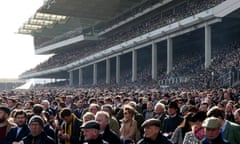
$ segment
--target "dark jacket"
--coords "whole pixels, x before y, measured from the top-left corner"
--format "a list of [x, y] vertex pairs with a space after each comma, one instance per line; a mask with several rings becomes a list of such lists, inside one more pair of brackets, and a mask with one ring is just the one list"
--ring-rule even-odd
[[160, 132], [156, 140], [154, 140], [154, 141], [147, 138], [144, 138], [137, 142], [139, 143], [136, 144], [172, 144], [166, 137], [162, 136], [162, 135]]
[[34, 144], [56, 144], [55, 142], [51, 137], [47, 136], [45, 132], [42, 132], [41, 134], [35, 137], [34, 138], [31, 134], [27, 136], [24, 138], [23, 139], [24, 144], [32, 144], [33, 140], [34, 142]]
[[98, 138], [93, 140], [89, 140], [83, 143], [86, 144], [108, 144], [108, 142], [104, 141], [100, 135]]
[[11, 128], [6, 137], [4, 138], [3, 143], [6, 144], [13, 144], [11, 143], [15, 141], [17, 142], [21, 141], [23, 137], [25, 137], [30, 134], [30, 131], [27, 125], [24, 125], [18, 135], [17, 134], [18, 127], [15, 127]]
[[[82, 121], [78, 119], [75, 119], [75, 121], [73, 121], [72, 128], [72, 132], [70, 138], [70, 142], [71, 144], [75, 144], [80, 142], [80, 135], [81, 131], [80, 126], [82, 125]], [[68, 133], [66, 132], [65, 131], [65, 123], [66, 125], [65, 121], [62, 126], [63, 130], [63, 133]], [[62, 141], [63, 144], [66, 142]]]
[[105, 130], [102, 136], [103, 140], [107, 141], [109, 144], [120, 144], [120, 137], [109, 128], [109, 124], [105, 129]]
[[205, 138], [202, 140], [202, 144], [229, 144], [231, 143], [226, 140], [222, 138], [221, 133], [220, 133], [217, 138], [210, 142], [207, 138]]

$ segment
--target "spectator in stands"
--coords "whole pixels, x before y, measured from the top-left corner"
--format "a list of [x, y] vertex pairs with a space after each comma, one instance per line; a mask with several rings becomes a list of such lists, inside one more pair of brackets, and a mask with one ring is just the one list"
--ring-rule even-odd
[[203, 139], [204, 135], [204, 130], [202, 126], [202, 122], [204, 121], [206, 117], [206, 113], [201, 111], [196, 112], [198, 113], [193, 114], [192, 119], [191, 119], [193, 123], [192, 122], [191, 129], [193, 129], [189, 132], [185, 133], [185, 136], [183, 140], [183, 144], [190, 144], [195, 143], [193, 144], [201, 143], [199, 142]]
[[236, 123], [240, 125], [240, 108], [238, 109], [234, 112], [234, 118]]
[[167, 114], [165, 112], [165, 105], [162, 103], [159, 102], [155, 105], [154, 110], [154, 114], [155, 112], [154, 118], [155, 118], [161, 121], [161, 132], [163, 129], [163, 125], [164, 119], [168, 118], [167, 117]]
[[137, 127], [137, 122], [138, 121], [134, 120], [135, 109], [131, 106], [129, 105], [125, 105], [123, 109], [123, 112], [124, 116], [122, 120], [121, 121], [120, 133], [120, 137], [123, 142], [123, 143], [128, 144], [129, 144], [138, 140], [139, 140], [139, 137], [136, 137], [137, 132], [140, 136], [140, 133]]
[[172, 144], [167, 138], [163, 136], [160, 130], [161, 124], [160, 120], [155, 119], [151, 118], [153, 119], [149, 119], [143, 122], [142, 126], [144, 129], [144, 138], [140, 140], [139, 140], [137, 144], [152, 144], [156, 143], [157, 144], [157, 143], [166, 144]]
[[6, 135], [7, 135], [11, 128], [15, 126], [15, 124], [9, 122], [8, 120], [10, 113], [10, 109], [8, 107], [4, 106], [0, 106], [0, 142], [2, 142], [2, 141]]
[[73, 103], [73, 96], [71, 95], [67, 95], [66, 98], [65, 102], [67, 107], [70, 108], [73, 112], [76, 108], [77, 110], [77, 106]]
[[16, 112], [15, 111], [14, 120], [17, 125], [16, 127], [12, 127], [9, 131], [7, 135], [4, 139], [4, 144], [10, 144], [21, 141], [23, 138], [27, 136], [30, 132], [30, 131], [27, 124], [27, 114], [22, 110], [18, 110]]
[[80, 143], [79, 136], [80, 138], [80, 131], [79, 127], [82, 125], [82, 121], [81, 121], [72, 113], [71, 109], [67, 108], [63, 108], [60, 113], [61, 119], [65, 120], [62, 126], [62, 131], [59, 131], [58, 135], [62, 142], [62, 143], [67, 144], [71, 144]]
[[9, 111], [13, 111], [16, 107], [17, 102], [16, 99], [12, 98], [8, 98], [7, 102], [8, 108], [11, 110]]
[[229, 142], [224, 139], [223, 138], [221, 132], [221, 124], [219, 119], [214, 117], [210, 117], [206, 119], [205, 119], [202, 124], [202, 125], [204, 128], [205, 138], [202, 140], [202, 144], [230, 144]]
[[211, 108], [207, 113], [208, 118], [209, 117], [213, 117], [211, 116], [218, 118], [220, 120], [221, 124], [222, 131], [223, 135], [223, 138], [227, 140], [232, 144], [239, 144], [240, 142], [239, 136], [240, 134], [240, 126], [225, 119], [225, 114], [224, 110], [221, 109], [215, 106], [216, 107]]
[[95, 116], [95, 120], [100, 124], [100, 132], [102, 135], [103, 140], [107, 141], [108, 142], [110, 143], [108, 144], [120, 144], [120, 137], [114, 132], [110, 129], [110, 117], [108, 113], [103, 111], [98, 111]]
[[99, 129], [100, 131], [100, 126], [98, 122], [94, 120], [90, 120], [92, 121], [89, 121], [85, 123], [81, 126], [82, 131], [83, 129], [84, 141], [86, 141], [87, 144], [108, 144], [108, 142], [104, 141], [100, 135]]
[[77, 102], [77, 109], [74, 110], [74, 114], [79, 118], [77, 119], [82, 119], [82, 114], [84, 109], [83, 106], [83, 100], [81, 99], [80, 98]]
[[194, 113], [188, 113], [184, 118], [183, 122], [176, 128], [170, 140], [173, 144], [182, 144], [183, 142], [183, 138], [184, 138], [186, 133], [190, 131], [191, 131], [192, 119]]
[[147, 109], [143, 111], [143, 115], [145, 120], [152, 118], [153, 118], [154, 114], [154, 107], [153, 103], [149, 101], [148, 103], [147, 101]]
[[29, 120], [29, 124], [30, 134], [23, 138], [23, 140], [22, 140], [24, 144], [30, 144], [34, 143], [35, 144], [40, 143], [44, 143], [55, 144], [55, 142], [51, 137], [47, 136], [43, 129], [44, 125], [44, 123], [43, 119], [39, 116], [36, 115], [34, 116]]
[[177, 127], [183, 120], [183, 118], [178, 114], [179, 110], [178, 106], [176, 102], [170, 102], [168, 106], [168, 111], [169, 117], [168, 117], [164, 120], [163, 127], [164, 125], [163, 129], [163, 133], [164, 133], [169, 137], [167, 138], [171, 138], [171, 137], [173, 133]]

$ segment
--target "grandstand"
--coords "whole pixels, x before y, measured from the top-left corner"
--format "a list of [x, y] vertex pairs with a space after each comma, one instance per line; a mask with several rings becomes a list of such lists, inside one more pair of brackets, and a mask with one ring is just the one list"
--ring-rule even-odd
[[234, 82], [239, 80], [238, 73], [232, 75], [231, 72], [237, 72], [240, 67], [237, 61], [229, 63], [234, 55], [237, 60], [239, 56], [233, 54], [238, 52], [240, 36], [239, 20], [240, 14], [240, 0], [131, 0], [100, 0], [96, 1], [92, 0], [72, 0], [71, 2], [66, 0], [47, 0], [36, 12], [19, 30], [19, 34], [25, 34], [34, 36], [35, 54], [54, 54], [51, 58], [20, 75], [20, 79], [41, 78], [45, 78], [66, 79], [70, 86], [79, 87], [89, 85], [124, 85], [132, 82], [136, 84], [146, 84], [153, 83], [163, 85], [179, 85], [197, 88], [202, 86], [207, 87], [212, 86], [219, 87], [233, 85], [233, 75], [234, 77]]
[[25, 81], [24, 80], [14, 79], [2, 79], [4, 78], [0, 79], [0, 90], [11, 90], [16, 88], [25, 83]]

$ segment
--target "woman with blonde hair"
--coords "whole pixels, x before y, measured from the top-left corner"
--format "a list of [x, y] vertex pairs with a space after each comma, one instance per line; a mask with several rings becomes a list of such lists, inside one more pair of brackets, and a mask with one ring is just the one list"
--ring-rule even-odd
[[135, 109], [131, 106], [129, 105], [125, 105], [123, 109], [123, 112], [124, 116], [122, 120], [121, 120], [120, 137], [122, 141], [123, 144], [130, 144], [135, 142], [139, 139], [136, 139], [136, 134], [139, 133], [137, 126], [137, 122], [138, 121], [134, 120]]

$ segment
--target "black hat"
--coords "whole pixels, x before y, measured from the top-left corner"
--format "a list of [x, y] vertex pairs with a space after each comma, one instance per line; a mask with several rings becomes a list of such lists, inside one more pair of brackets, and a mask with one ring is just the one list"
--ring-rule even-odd
[[32, 122], [36, 122], [39, 123], [39, 124], [43, 129], [44, 125], [44, 121], [41, 116], [35, 115], [31, 117], [29, 121], [29, 126]]
[[8, 114], [9, 115], [11, 111], [10, 110], [9, 108], [3, 105], [0, 105], [0, 110], [1, 110]]
[[161, 127], [161, 121], [157, 119], [151, 118], [152, 119], [145, 120], [141, 126], [141, 127], [150, 126], [154, 126]]
[[100, 125], [97, 121], [93, 120], [91, 120], [86, 122], [80, 127], [84, 129], [84, 128], [87, 129], [95, 129], [100, 130]]

